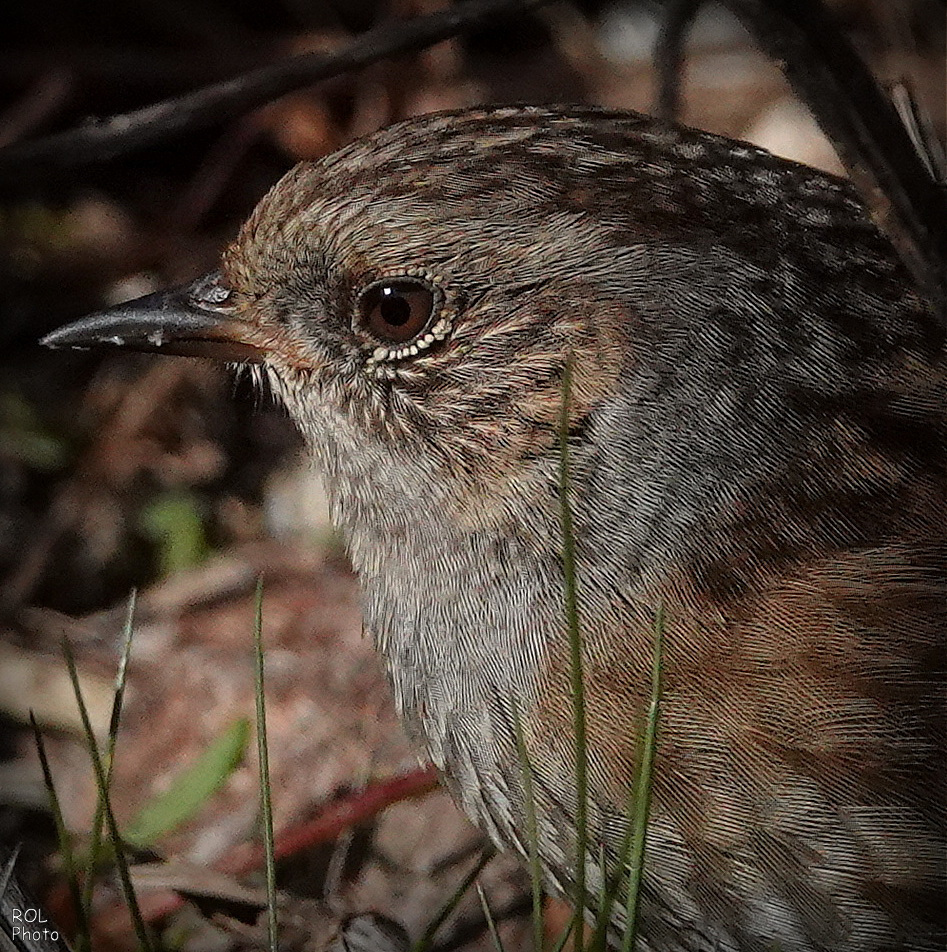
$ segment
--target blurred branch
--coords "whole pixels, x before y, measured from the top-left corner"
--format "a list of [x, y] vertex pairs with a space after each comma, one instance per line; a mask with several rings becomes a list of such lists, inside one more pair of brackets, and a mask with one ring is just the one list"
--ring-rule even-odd
[[455, 4], [447, 10], [374, 28], [357, 39], [349, 47], [329, 54], [314, 53], [304, 54], [204, 88], [185, 95], [32, 142], [0, 148], [0, 175], [9, 178], [32, 178], [44, 171], [65, 169], [102, 161], [196, 130], [228, 121], [290, 92], [343, 73], [356, 70], [383, 59], [422, 49], [478, 26], [497, 15], [523, 11], [539, 5], [547, 0], [481, 0]]
[[894, 105], [819, 0], [724, 0], [725, 5], [737, 15], [770, 57], [780, 65], [797, 95], [808, 107], [835, 148], [879, 227], [886, 233], [922, 291], [933, 302], [940, 318], [941, 332], [947, 322], [947, 190], [930, 173]]
[[27, 135], [41, 125], [63, 107], [72, 92], [72, 77], [64, 70], [56, 68], [42, 76], [23, 97], [0, 116], [0, 147], [10, 144]]
[[655, 112], [661, 119], [674, 120], [678, 118], [681, 101], [681, 84], [684, 61], [684, 49], [690, 28], [704, 0], [670, 0], [662, 21], [654, 53], [657, 93]]

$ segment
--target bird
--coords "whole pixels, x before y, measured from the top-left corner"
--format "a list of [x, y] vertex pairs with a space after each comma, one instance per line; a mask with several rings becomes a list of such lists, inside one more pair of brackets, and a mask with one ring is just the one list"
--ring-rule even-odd
[[[636, 924], [637, 948], [646, 952], [934, 952], [947, 942], [944, 643], [947, 597], [944, 327], [849, 182], [741, 142], [631, 112], [587, 106], [486, 106], [409, 118], [292, 169], [262, 199], [210, 275], [79, 320], [44, 338], [50, 347], [128, 347], [242, 363], [286, 405], [324, 477], [331, 511], [359, 579], [365, 625], [382, 656], [400, 714], [462, 808], [498, 845], [538, 859], [547, 888], [596, 909], [610, 877], [629, 874], [623, 849], [653, 701], [658, 710]], [[620, 902], [605, 912], [616, 948], [629, 925]], [[576, 671], [581, 675], [586, 745], [576, 746]]]

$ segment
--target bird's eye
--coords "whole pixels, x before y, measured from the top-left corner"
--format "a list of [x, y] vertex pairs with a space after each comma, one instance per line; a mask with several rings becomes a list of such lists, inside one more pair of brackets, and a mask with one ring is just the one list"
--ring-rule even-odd
[[404, 343], [419, 335], [430, 322], [434, 310], [435, 300], [434, 292], [427, 284], [415, 279], [398, 279], [379, 282], [366, 288], [359, 300], [361, 326], [378, 341], [388, 344]]

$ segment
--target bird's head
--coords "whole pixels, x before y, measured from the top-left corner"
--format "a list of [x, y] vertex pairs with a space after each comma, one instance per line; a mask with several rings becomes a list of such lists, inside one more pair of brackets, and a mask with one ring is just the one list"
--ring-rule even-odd
[[566, 364], [572, 363], [570, 422], [577, 423], [614, 390], [628, 351], [628, 265], [645, 251], [617, 238], [614, 224], [603, 220], [604, 198], [593, 191], [589, 175], [608, 166], [604, 147], [581, 135], [594, 127], [587, 115], [512, 108], [429, 117], [395, 126], [350, 145], [323, 160], [297, 166], [269, 191], [223, 256], [220, 269], [181, 289], [149, 295], [58, 330], [44, 340], [51, 346], [114, 346], [259, 364], [315, 448], [328, 436], [357, 448], [360, 439], [441, 467], [481, 489], [557, 444]]

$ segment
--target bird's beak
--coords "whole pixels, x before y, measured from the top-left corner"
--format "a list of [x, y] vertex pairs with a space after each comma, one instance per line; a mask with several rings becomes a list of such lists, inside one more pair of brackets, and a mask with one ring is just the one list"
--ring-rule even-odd
[[222, 282], [219, 272], [212, 272], [188, 285], [173, 290], [154, 293], [88, 316], [52, 332], [42, 339], [41, 344], [55, 348], [119, 347], [132, 350], [191, 356], [207, 356], [228, 361], [262, 362], [266, 350], [254, 325], [238, 317], [231, 301], [231, 292]]

